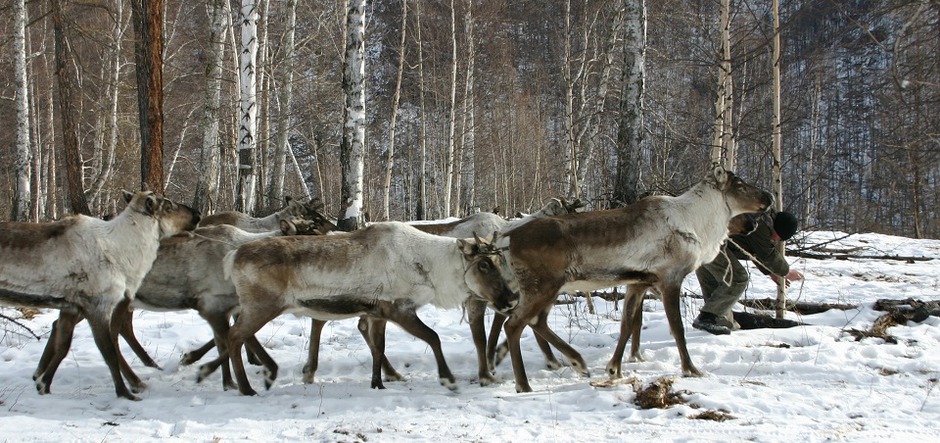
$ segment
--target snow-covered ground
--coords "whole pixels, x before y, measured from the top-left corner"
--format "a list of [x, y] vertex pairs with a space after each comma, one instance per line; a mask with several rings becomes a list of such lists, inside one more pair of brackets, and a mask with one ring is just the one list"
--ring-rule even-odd
[[[40, 343], [9, 323], [0, 338], [0, 440], [5, 441], [292, 441], [631, 441], [650, 439], [662, 441], [938, 441], [940, 437], [940, 318], [890, 328], [898, 344], [872, 339], [857, 341], [845, 329], [868, 329], [880, 313], [870, 308], [877, 298], [940, 300], [940, 242], [859, 233], [827, 246], [836, 249], [863, 247], [854, 254], [920, 256], [936, 259], [911, 263], [893, 260], [790, 260], [807, 278], [791, 286], [790, 297], [799, 301], [859, 304], [858, 309], [788, 317], [806, 324], [788, 329], [743, 330], [717, 337], [690, 327], [702, 301], [692, 297], [683, 298], [686, 332], [693, 361], [707, 376], [700, 378], [679, 378], [678, 355], [659, 301], [646, 301], [642, 342], [646, 363], [624, 363], [624, 374], [645, 385], [664, 377], [676, 377], [673, 387], [687, 402], [664, 409], [640, 409], [630, 383], [596, 388], [589, 382], [607, 379], [603, 372], [617, 339], [620, 314], [613, 304], [595, 298], [597, 315], [587, 313], [584, 299], [554, 308], [551, 327], [583, 354], [593, 374], [586, 379], [568, 368], [548, 371], [529, 330], [523, 337], [524, 357], [534, 393], [516, 394], [508, 360], [496, 369], [505, 382], [484, 388], [476, 384], [476, 358], [462, 312], [423, 308], [418, 314], [440, 334], [448, 362], [460, 385], [457, 393], [438, 385], [435, 363], [427, 345], [390, 325], [387, 354], [408, 381], [386, 383], [386, 391], [369, 389], [370, 356], [353, 319], [330, 323], [324, 331], [316, 384], [304, 385], [300, 380], [309, 336], [309, 319], [285, 315], [268, 324], [258, 335], [282, 369], [274, 388], [265, 392], [258, 367], [249, 367], [249, 375], [260, 396], [244, 398], [235, 391], [223, 391], [218, 373], [197, 385], [197, 366], [179, 366], [179, 356], [210, 337], [209, 327], [193, 312], [169, 313], [136, 312], [135, 324], [138, 337], [164, 370], [144, 368], [125, 345], [122, 351], [149, 386], [138, 403], [118, 398], [87, 326], [78, 326], [72, 350], [58, 371], [50, 395], [38, 396], [31, 379], [56, 312], [45, 312], [22, 323], [45, 337]], [[755, 271], [746, 298], [775, 297], [771, 280]], [[818, 243], [845, 235], [831, 232], [813, 232], [804, 242]], [[719, 412], [727, 421], [694, 419], [704, 412]], [[693, 275], [683, 285], [686, 293], [699, 293]], [[17, 316], [17, 311], [3, 310], [4, 315]]]

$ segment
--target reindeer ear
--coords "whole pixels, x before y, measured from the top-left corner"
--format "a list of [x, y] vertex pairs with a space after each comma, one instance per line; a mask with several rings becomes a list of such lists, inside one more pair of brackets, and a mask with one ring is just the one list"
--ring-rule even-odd
[[129, 203], [133, 198], [135, 195], [135, 193], [126, 190], [122, 190], [123, 196], [125, 203]]
[[153, 215], [157, 210], [159, 206], [159, 203], [155, 195], [151, 193], [147, 197], [145, 201], [145, 209], [148, 214]]
[[719, 164], [715, 163], [713, 169], [713, 175], [716, 181], [720, 185], [722, 185], [728, 181], [728, 172]]
[[282, 219], [279, 223], [282, 234], [288, 236], [297, 234], [297, 229], [295, 225], [290, 221]]
[[469, 256], [473, 256], [477, 248], [476, 247], [476, 243], [469, 241], [465, 239], [457, 239], [457, 243], [458, 247], [464, 255]]

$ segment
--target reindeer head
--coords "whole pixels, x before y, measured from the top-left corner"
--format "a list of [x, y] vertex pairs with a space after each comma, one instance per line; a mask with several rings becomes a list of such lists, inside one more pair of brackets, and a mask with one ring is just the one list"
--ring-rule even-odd
[[473, 239], [457, 239], [458, 247], [464, 255], [464, 259], [467, 264], [464, 275], [465, 282], [476, 297], [482, 298], [495, 309], [502, 313], [509, 313], [518, 303], [518, 294], [511, 290], [503, 273], [504, 261], [501, 250], [494, 245], [498, 232], [494, 232], [491, 240], [480, 239], [475, 233]]
[[706, 180], [711, 181], [714, 187], [722, 193], [725, 202], [733, 216], [744, 213], [765, 212], [773, 205], [773, 196], [767, 192], [747, 183], [719, 165], [713, 168], [712, 174]]
[[141, 191], [134, 193], [127, 191], [123, 191], [125, 201], [128, 203], [127, 209], [150, 216], [158, 222], [160, 229], [160, 237], [164, 238], [172, 236], [184, 231], [191, 231], [197, 226], [200, 220], [199, 212], [185, 205], [176, 203], [169, 199], [157, 195], [150, 191]]

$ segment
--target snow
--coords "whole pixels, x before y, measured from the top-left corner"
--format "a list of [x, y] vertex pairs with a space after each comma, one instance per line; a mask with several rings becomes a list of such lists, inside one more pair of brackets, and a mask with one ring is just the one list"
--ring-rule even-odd
[[[461, 387], [455, 394], [440, 385], [430, 347], [391, 325], [388, 334], [388, 357], [408, 381], [385, 383], [387, 390], [369, 389], [370, 356], [353, 319], [329, 323], [324, 331], [316, 383], [305, 386], [301, 380], [309, 332], [309, 319], [285, 315], [273, 320], [258, 336], [280, 366], [279, 378], [271, 390], [264, 391], [259, 367], [249, 366], [249, 375], [260, 396], [244, 398], [235, 391], [223, 391], [218, 373], [199, 385], [195, 382], [198, 366], [179, 366], [178, 357], [210, 337], [209, 327], [193, 312], [169, 313], [135, 312], [137, 336], [164, 369], [144, 368], [125, 344], [122, 352], [149, 386], [138, 403], [117, 398], [105, 366], [86, 326], [78, 326], [72, 350], [57, 372], [50, 395], [38, 396], [31, 379], [56, 312], [50, 310], [22, 323], [44, 337], [40, 343], [12, 324], [0, 338], [0, 441], [228, 441], [547, 441], [760, 441], [936, 441], [940, 436], [940, 351], [940, 318], [889, 328], [898, 341], [897, 345], [871, 338], [858, 341], [844, 330], [867, 329], [881, 313], [870, 308], [878, 298], [938, 300], [940, 241], [856, 233], [826, 247], [841, 250], [858, 247], [852, 254], [931, 257], [929, 261], [789, 259], [807, 278], [790, 288], [790, 297], [799, 301], [859, 304], [858, 309], [788, 317], [806, 324], [788, 329], [737, 330], [728, 336], [713, 336], [690, 327], [702, 300], [683, 297], [684, 321], [693, 362], [707, 374], [701, 378], [680, 378], [678, 355], [659, 301], [645, 301], [642, 347], [646, 362], [624, 364], [624, 374], [646, 385], [662, 377], [674, 377], [674, 388], [687, 402], [662, 409], [640, 409], [630, 383], [595, 388], [589, 382], [606, 380], [604, 370], [618, 336], [620, 311], [611, 303], [595, 298], [596, 315], [587, 313], [584, 298], [554, 308], [551, 327], [583, 354], [593, 374], [585, 379], [569, 368], [548, 371], [529, 330], [523, 335], [523, 352], [534, 393], [516, 394], [508, 360], [496, 369], [504, 383], [483, 388], [476, 383], [476, 358], [462, 311], [423, 307], [418, 314], [440, 334], [447, 360]], [[774, 297], [775, 289], [770, 280], [754, 270], [746, 298]], [[837, 232], [811, 232], [802, 242], [819, 243], [847, 236]], [[693, 419], [703, 412], [717, 412], [734, 417], [723, 421]], [[687, 294], [699, 293], [697, 282], [690, 275], [683, 288]]]

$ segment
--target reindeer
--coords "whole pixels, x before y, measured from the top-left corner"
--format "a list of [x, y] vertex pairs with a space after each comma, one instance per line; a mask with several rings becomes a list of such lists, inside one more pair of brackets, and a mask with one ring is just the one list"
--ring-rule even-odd
[[[418, 230], [439, 236], [455, 238], [469, 238], [481, 233], [498, 232], [518, 226], [536, 218], [572, 213], [585, 205], [579, 199], [569, 204], [565, 199], [551, 198], [547, 204], [534, 213], [516, 220], [509, 221], [493, 213], [476, 213], [453, 222], [439, 223], [409, 223]], [[492, 375], [493, 359], [484, 354], [486, 335], [484, 327], [485, 301], [475, 298], [469, 298], [466, 303], [471, 331], [478, 354], [479, 369], [478, 374], [481, 385], [487, 385], [498, 380]], [[308, 359], [303, 369], [303, 381], [308, 384], [313, 382], [318, 365], [318, 355], [321, 333], [326, 322], [313, 318], [311, 328], [311, 336], [308, 353]], [[386, 322], [381, 319], [361, 317], [357, 328], [367, 342], [380, 346], [385, 336]], [[381, 364], [386, 381], [399, 381], [405, 379], [396, 370], [383, 353]], [[496, 311], [493, 323], [498, 339], [498, 328], [506, 318], [502, 313]], [[537, 337], [541, 347], [544, 341]], [[549, 349], [547, 356], [554, 358]], [[373, 377], [381, 376], [377, 373]]]
[[[642, 327], [642, 312], [641, 305], [645, 292], [640, 296], [631, 298], [626, 296], [625, 299], [634, 301], [635, 306], [625, 306], [625, 312], [632, 311], [633, 317], [631, 339], [631, 353], [628, 361], [635, 362], [644, 361], [639, 351], [640, 336]], [[508, 344], [505, 340], [497, 347], [499, 328], [503, 324], [504, 316], [498, 315], [494, 319], [491, 330], [491, 334], [487, 343], [487, 357], [490, 364], [490, 371], [503, 360], [508, 353]], [[728, 236], [742, 234], [747, 235], [755, 230], [757, 226], [750, 213], [745, 213], [732, 218], [728, 226]], [[535, 335], [539, 346], [546, 358], [548, 368], [553, 370], [561, 367], [561, 363], [555, 358], [549, 344], [539, 336]], [[546, 322], [548, 311], [543, 311], [540, 322]]]
[[[241, 347], [245, 340], [273, 318], [284, 312], [299, 313], [323, 320], [339, 319], [365, 315], [393, 321], [431, 346], [437, 361], [441, 384], [456, 390], [456, 381], [446, 364], [438, 335], [416, 316], [416, 308], [429, 303], [442, 308], [455, 308], [470, 297], [480, 297], [502, 312], [511, 309], [517, 302], [501, 274], [501, 253], [484, 240], [444, 238], [425, 233], [403, 223], [388, 222], [375, 224], [353, 232], [326, 236], [272, 238], [246, 244], [226, 257], [225, 270], [232, 277], [239, 299], [239, 316], [228, 335], [228, 346], [217, 359], [200, 367], [199, 381], [213, 371], [227, 358], [231, 359], [240, 392], [245, 395], [257, 394], [249, 384], [241, 356]], [[383, 388], [379, 367], [384, 349], [367, 339], [373, 356], [373, 388]], [[276, 377], [277, 364], [259, 355], [265, 368], [265, 386], [269, 389]]]
[[560, 291], [588, 291], [622, 285], [629, 286], [625, 306], [632, 306], [623, 315], [620, 338], [613, 357], [607, 367], [609, 376], [619, 377], [622, 353], [626, 341], [631, 334], [638, 301], [649, 287], [656, 289], [663, 298], [666, 315], [680, 355], [682, 373], [687, 376], [698, 376], [702, 374], [692, 363], [686, 344], [679, 305], [681, 283], [686, 275], [700, 265], [714, 259], [727, 235], [728, 222], [735, 216], [744, 213], [765, 211], [772, 203], [772, 195], [748, 184], [718, 165], [703, 180], [681, 195], [648, 197], [624, 208], [573, 214], [537, 219], [504, 233], [497, 245], [510, 251], [507, 258], [521, 294], [521, 302], [504, 326], [518, 393], [532, 391], [525, 372], [519, 341], [526, 324], [569, 358], [573, 367], [581, 374], [589, 375], [581, 355], [550, 330], [544, 319]]
[[280, 230], [280, 221], [295, 218], [312, 221], [327, 229], [317, 234], [323, 234], [335, 228], [334, 224], [318, 211], [324, 206], [319, 200], [302, 203], [287, 197], [287, 206], [265, 217], [255, 218], [237, 211], [224, 211], [207, 216], [200, 222], [200, 227], [225, 224], [234, 226], [249, 232], [267, 232]]
[[[110, 221], [79, 215], [49, 223], [32, 223], [10, 222], [0, 223], [0, 304], [57, 309], [88, 318], [96, 344], [109, 368], [118, 398], [140, 400], [127, 387], [122, 376], [126, 377], [135, 393], [146, 387], [123, 358], [113, 332], [121, 327], [119, 318], [113, 314], [127, 309], [143, 279], [155, 260], [160, 240], [196, 226], [200, 218], [196, 211], [149, 192], [124, 193], [127, 207]], [[50, 393], [52, 373], [47, 371], [35, 375], [36, 387], [40, 394]]]
[[[295, 218], [291, 220], [281, 220], [281, 230], [261, 233], [250, 233], [229, 225], [201, 227], [161, 240], [156, 259], [137, 291], [132, 307], [153, 311], [174, 311], [194, 309], [208, 322], [216, 338], [208, 344], [203, 354], [216, 344], [224, 341], [228, 330], [230, 313], [238, 304], [234, 286], [223, 276], [222, 263], [225, 254], [250, 241], [281, 235], [313, 235], [327, 228], [317, 223]], [[50, 384], [58, 366], [69, 351], [75, 326], [84, 319], [81, 313], [62, 310], [53, 328], [34, 376], [34, 380], [43, 375]], [[115, 316], [122, 317], [121, 335], [146, 366], [159, 368], [134, 335], [131, 309], [115, 311]], [[226, 364], [223, 373], [223, 388], [235, 387]], [[266, 352], [252, 339], [248, 344], [253, 352]], [[188, 354], [183, 357], [183, 364], [193, 357]]]

